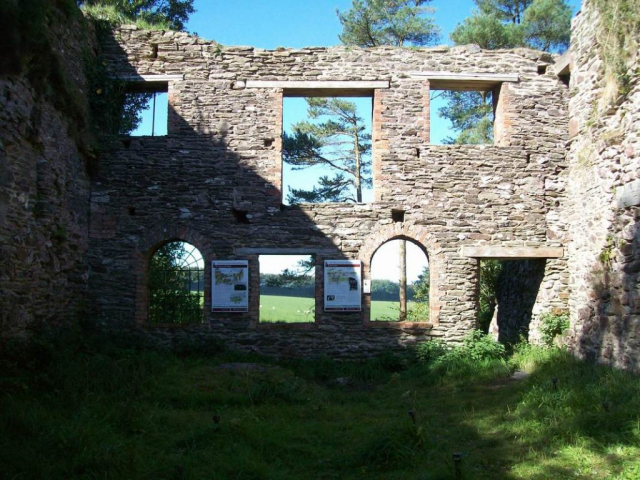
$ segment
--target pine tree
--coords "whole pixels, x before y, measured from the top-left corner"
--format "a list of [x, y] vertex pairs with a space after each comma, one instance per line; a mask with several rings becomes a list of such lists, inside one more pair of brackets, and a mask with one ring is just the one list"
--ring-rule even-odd
[[358, 116], [356, 105], [352, 102], [337, 98], [307, 98], [309, 119], [326, 119], [319, 123], [304, 121], [293, 125], [293, 134], [283, 133], [283, 161], [293, 166], [294, 171], [318, 165], [326, 166], [335, 172], [333, 177], [326, 175], [320, 177], [318, 185], [309, 190], [291, 188], [287, 198], [290, 203], [332, 201], [339, 202], [343, 201], [362, 202], [362, 189], [371, 185], [371, 164], [369, 154], [371, 147], [371, 135], [366, 133], [363, 119]]
[[439, 29], [431, 18], [425, 16], [433, 10], [424, 5], [432, 0], [353, 0], [351, 9], [343, 13], [338, 10], [337, 14], [344, 30], [339, 37], [342, 43], [348, 45], [357, 45], [363, 47], [373, 47], [383, 45], [403, 46], [408, 45], [420, 46], [432, 44], [439, 39]]

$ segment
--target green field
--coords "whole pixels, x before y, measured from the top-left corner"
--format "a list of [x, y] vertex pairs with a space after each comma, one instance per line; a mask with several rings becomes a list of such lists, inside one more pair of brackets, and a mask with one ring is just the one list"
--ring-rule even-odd
[[[315, 300], [311, 298], [285, 296], [265, 295], [261, 295], [260, 300], [260, 322], [267, 323], [312, 323], [315, 319]], [[371, 321], [397, 321], [399, 314], [398, 302], [392, 301], [373, 301], [371, 305]], [[408, 308], [410, 309], [415, 305], [414, 302], [408, 302]]]
[[260, 322], [269, 323], [313, 323], [315, 319], [315, 298], [283, 296], [260, 295]]
[[[399, 302], [395, 301], [386, 301], [376, 300], [371, 302], [371, 313], [370, 317], [371, 321], [397, 321], [399, 318]], [[415, 302], [408, 302], [407, 306], [410, 311], [415, 306]]]

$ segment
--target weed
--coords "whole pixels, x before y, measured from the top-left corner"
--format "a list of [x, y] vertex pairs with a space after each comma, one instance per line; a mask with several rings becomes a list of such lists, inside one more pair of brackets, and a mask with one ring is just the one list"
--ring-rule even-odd
[[548, 312], [540, 316], [541, 325], [540, 326], [541, 338], [544, 344], [548, 346], [552, 346], [556, 337], [563, 334], [570, 326], [569, 313], [563, 313], [559, 314]]

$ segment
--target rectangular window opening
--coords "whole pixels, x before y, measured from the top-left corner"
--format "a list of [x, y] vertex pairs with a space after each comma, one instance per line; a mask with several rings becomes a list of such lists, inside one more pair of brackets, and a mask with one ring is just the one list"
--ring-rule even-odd
[[133, 89], [125, 93], [124, 97], [120, 129], [121, 134], [129, 136], [167, 136], [168, 114], [168, 99], [167, 84], [155, 86], [152, 89], [145, 85], [143, 89]]
[[259, 323], [314, 323], [315, 319], [315, 255], [259, 255], [260, 282]]
[[497, 96], [498, 89], [490, 90], [476, 90], [432, 89], [430, 93], [430, 137], [430, 143], [436, 145], [445, 145], [456, 144], [460, 145], [479, 144], [494, 144], [494, 122], [496, 114]]
[[373, 201], [372, 173], [372, 142], [373, 98], [371, 94], [364, 96], [351, 96], [348, 92], [343, 96], [302, 97], [284, 95], [283, 106], [282, 191], [284, 204], [339, 202], [366, 203]]

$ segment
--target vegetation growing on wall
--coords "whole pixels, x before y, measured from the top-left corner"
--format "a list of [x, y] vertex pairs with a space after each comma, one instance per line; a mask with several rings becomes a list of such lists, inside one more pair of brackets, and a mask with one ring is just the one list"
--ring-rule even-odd
[[632, 69], [633, 64], [637, 63], [640, 32], [640, 0], [592, 0], [600, 15], [600, 33], [597, 37], [599, 42], [605, 69], [605, 79], [607, 83], [607, 93], [605, 101], [611, 104], [620, 96], [625, 97], [630, 91], [640, 72]]
[[192, 7], [194, 0], [78, 0], [78, 4], [82, 6], [87, 15], [99, 21], [105, 21], [113, 25], [120, 25], [126, 23], [134, 23], [140, 27], [146, 29], [184, 30], [185, 25], [190, 15], [196, 10]]

